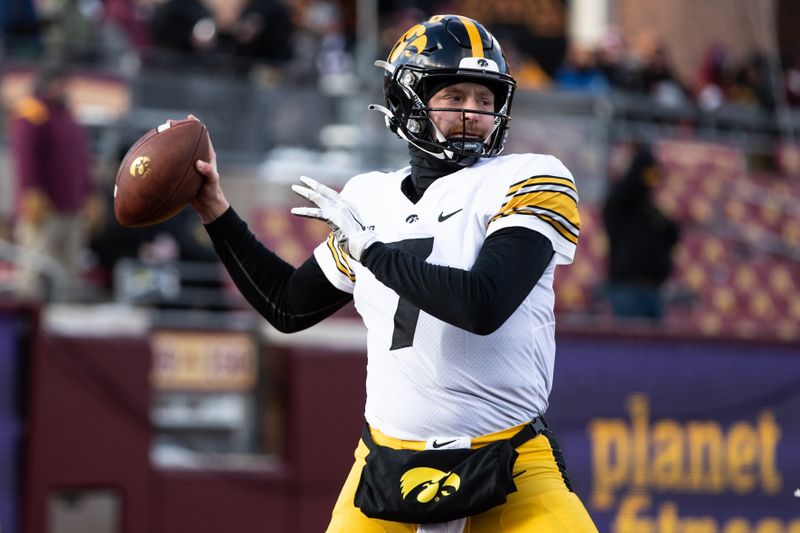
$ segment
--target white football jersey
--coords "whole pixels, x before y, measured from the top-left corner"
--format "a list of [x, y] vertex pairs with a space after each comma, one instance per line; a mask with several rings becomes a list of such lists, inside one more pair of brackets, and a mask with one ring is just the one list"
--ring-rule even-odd
[[553, 276], [556, 265], [572, 263], [579, 232], [578, 198], [573, 178], [565, 166], [553, 156], [533, 154], [516, 154], [483, 160], [434, 181], [415, 205], [401, 192], [401, 182], [411, 173], [408, 167], [391, 173], [371, 172], [353, 177], [340, 193], [357, 208], [363, 221], [373, 227], [380, 241], [395, 244], [429, 263], [470, 270], [486, 237], [505, 227], [525, 227], [541, 233], [551, 241], [555, 254], [540, 280], [510, 317], [497, 331], [484, 337], [460, 329], [419, 310], [376, 279], [369, 270], [342, 252], [332, 235], [315, 249], [315, 258], [334, 287], [353, 294], [355, 307], [363, 318], [368, 332], [368, 360], [366, 421], [384, 433], [400, 439], [423, 440], [435, 435], [483, 435], [525, 422], [546, 411], [552, 380], [555, 350]]

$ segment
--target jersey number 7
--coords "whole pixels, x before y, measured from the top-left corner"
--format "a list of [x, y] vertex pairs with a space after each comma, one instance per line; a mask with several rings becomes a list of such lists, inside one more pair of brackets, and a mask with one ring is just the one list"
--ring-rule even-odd
[[[398, 302], [397, 309], [394, 316], [394, 326], [390, 350], [394, 350], [412, 346], [415, 332], [419, 316], [420, 309], [408, 301], [401, 297]], [[428, 258], [432, 252], [434, 239], [432, 236], [428, 238], [410, 239], [387, 244], [387, 245], [410, 254], [420, 259], [424, 260]]]

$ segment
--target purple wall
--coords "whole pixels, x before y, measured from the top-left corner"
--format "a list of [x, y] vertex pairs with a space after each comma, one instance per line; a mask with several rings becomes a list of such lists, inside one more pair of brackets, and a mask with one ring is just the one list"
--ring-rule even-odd
[[15, 533], [19, 531], [17, 490], [21, 424], [17, 414], [18, 396], [17, 370], [19, 362], [19, 354], [17, 350], [16, 327], [18, 319], [13, 312], [0, 310], [0, 530], [4, 533]]
[[[559, 338], [551, 405], [547, 416], [564, 451], [571, 481], [603, 533], [800, 533], [800, 500], [793, 493], [800, 485], [800, 346], [561, 334]], [[359, 350], [339, 351], [328, 346], [269, 346], [270, 358], [276, 359], [275, 379], [282, 401], [282, 452], [274, 469], [262, 472], [161, 470], [150, 464], [149, 386], [150, 352], [146, 339], [85, 339], [39, 335], [32, 356], [30, 418], [25, 493], [25, 533], [44, 533], [46, 496], [56, 487], [115, 487], [123, 496], [123, 532], [219, 531], [224, 523], [237, 532], [264, 531], [309, 533], [323, 531], [342, 482], [350, 466], [362, 421], [366, 356]], [[7, 353], [8, 321], [0, 313], [0, 344]], [[10, 374], [0, 366], [0, 379]], [[0, 396], [8, 389], [0, 381]], [[0, 491], [0, 504], [8, 501]]]

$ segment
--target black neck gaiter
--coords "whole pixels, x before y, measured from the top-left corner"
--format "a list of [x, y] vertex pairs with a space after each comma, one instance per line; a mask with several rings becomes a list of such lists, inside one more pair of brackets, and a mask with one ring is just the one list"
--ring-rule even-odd
[[405, 179], [402, 184], [402, 191], [413, 203], [417, 203], [429, 186], [437, 179], [443, 176], [451, 174], [463, 168], [465, 166], [438, 159], [409, 143], [409, 148], [411, 171], [410, 176]]

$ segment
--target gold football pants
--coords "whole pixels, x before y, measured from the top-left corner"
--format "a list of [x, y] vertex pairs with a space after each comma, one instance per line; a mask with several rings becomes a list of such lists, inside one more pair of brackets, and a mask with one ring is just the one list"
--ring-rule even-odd
[[[517, 448], [519, 455], [514, 466], [515, 482], [518, 490], [508, 495], [506, 503], [467, 519], [464, 533], [521, 533], [525, 532], [548, 533], [597, 533], [597, 529], [577, 495], [569, 490], [555, 458], [554, 449], [546, 434], [541, 434]], [[368, 450], [363, 441], [359, 441], [355, 454], [355, 462], [346, 480], [332, 513], [332, 518], [327, 533], [412, 533], [417, 530], [414, 525], [368, 518], [353, 503], [356, 490]], [[398, 449], [424, 450], [424, 441], [406, 441], [389, 437], [374, 428], [370, 430], [376, 444]], [[523, 426], [519, 426], [473, 439], [472, 448], [478, 447], [513, 436]]]

